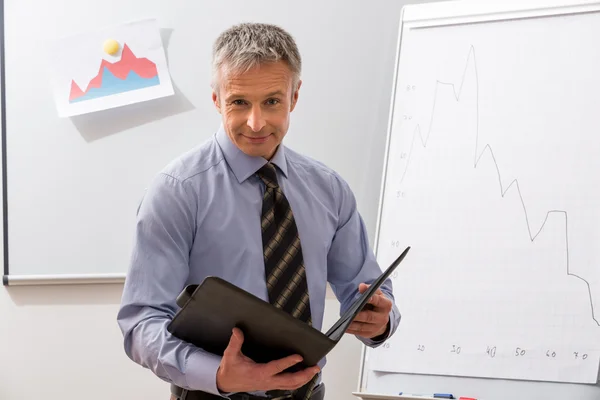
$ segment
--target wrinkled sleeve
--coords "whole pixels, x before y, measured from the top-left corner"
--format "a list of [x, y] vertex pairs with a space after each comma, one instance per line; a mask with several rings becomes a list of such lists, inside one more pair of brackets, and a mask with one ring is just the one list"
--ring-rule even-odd
[[124, 348], [128, 357], [140, 365], [151, 370], [154, 374], [163, 380], [189, 390], [199, 390], [220, 395], [216, 385], [216, 374], [221, 358], [183, 341], [170, 334], [166, 328], [177, 311], [176, 298], [184, 287], [189, 273], [189, 256], [196, 228], [197, 200], [185, 183], [165, 174], [159, 174], [148, 189], [138, 210], [131, 260], [117, 317], [117, 321], [124, 337]]
[[[355, 197], [347, 183], [337, 175], [333, 175], [333, 190], [337, 204], [338, 222], [338, 227], [328, 254], [328, 280], [337, 298], [340, 302], [340, 314], [344, 313], [360, 295], [358, 288], [360, 283], [372, 283], [379, 277], [382, 271], [369, 244], [367, 231], [363, 220], [357, 209]], [[380, 345], [395, 332], [400, 320], [400, 314], [394, 299], [391, 279], [387, 279], [380, 288], [385, 295], [392, 300], [393, 305], [387, 330], [383, 337], [378, 337], [376, 340], [355, 336], [367, 346], [376, 347]]]

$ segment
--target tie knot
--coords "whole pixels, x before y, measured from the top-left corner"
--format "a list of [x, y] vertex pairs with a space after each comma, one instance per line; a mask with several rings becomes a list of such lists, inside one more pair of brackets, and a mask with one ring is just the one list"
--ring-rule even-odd
[[273, 189], [278, 187], [278, 182], [276, 172], [274, 165], [269, 162], [262, 167], [257, 172], [258, 177], [261, 179], [268, 188], [273, 188]]

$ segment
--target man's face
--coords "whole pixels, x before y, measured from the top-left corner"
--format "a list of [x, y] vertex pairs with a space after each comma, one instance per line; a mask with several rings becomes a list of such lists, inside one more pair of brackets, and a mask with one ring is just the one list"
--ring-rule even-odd
[[242, 151], [251, 156], [260, 156], [270, 160], [287, 132], [289, 126], [290, 114], [296, 105], [300, 83], [294, 92], [292, 86], [292, 74], [285, 62], [280, 61], [276, 63], [268, 63], [252, 69], [242, 74], [221, 74], [219, 78], [219, 93], [213, 93], [212, 97], [216, 107], [222, 115], [223, 123], [225, 130], [232, 141]]

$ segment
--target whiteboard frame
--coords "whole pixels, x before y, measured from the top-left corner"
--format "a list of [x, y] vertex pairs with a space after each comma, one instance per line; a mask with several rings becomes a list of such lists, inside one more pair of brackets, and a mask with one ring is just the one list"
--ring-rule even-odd
[[[126, 277], [126, 273], [116, 273], [114, 274], [76, 274], [42, 275], [3, 275], [3, 282], [4, 286], [37, 286], [60, 285], [73, 285], [96, 284], [124, 284]], [[326, 299], [336, 299], [334, 292], [329, 283], [326, 288]]]
[[[377, 258], [385, 188], [389, 158], [389, 150], [393, 124], [400, 57], [402, 46], [402, 33], [406, 23], [418, 23], [420, 27], [461, 25], [487, 22], [525, 19], [565, 15], [571, 15], [600, 12], [600, 1], [594, 0], [579, 0], [570, 2], [566, 0], [528, 0], [513, 4], [501, 3], [491, 3], [463, 0], [457, 0], [405, 5], [401, 10], [398, 31], [394, 71], [385, 148], [383, 169], [378, 207], [377, 220], [373, 248]], [[357, 391], [353, 395], [368, 394], [367, 381], [368, 375], [367, 362], [369, 347], [362, 343]], [[519, 13], [518, 17], [509, 17], [505, 15]], [[478, 378], [457, 376], [455, 378]]]
[[75, 274], [41, 275], [9, 275], [5, 274], [3, 277], [3, 284], [6, 286], [18, 286], [41, 285], [54, 285], [77, 284], [107, 284], [124, 283], [125, 281], [126, 274], [122, 273], [118, 274]]
[[9, 274], [8, 249], [8, 210], [7, 187], [7, 140], [6, 117], [6, 107], [5, 68], [5, 25], [4, 21], [5, 17], [4, 9], [5, 7], [4, 0], [0, 0], [0, 114], [1, 133], [0, 138], [1, 142], [2, 172], [1, 176], [2, 182], [2, 218], [3, 234], [2, 238], [3, 242], [3, 284], [7, 285], [6, 279]]

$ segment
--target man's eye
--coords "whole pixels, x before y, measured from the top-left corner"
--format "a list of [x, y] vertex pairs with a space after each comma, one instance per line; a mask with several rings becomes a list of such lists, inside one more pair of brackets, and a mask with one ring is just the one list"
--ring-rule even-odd
[[267, 99], [267, 104], [270, 105], [275, 105], [279, 103], [279, 100], [277, 99], [269, 99], [268, 101]]
[[231, 103], [234, 105], [245, 105], [245, 101], [243, 100], [235, 100]]

